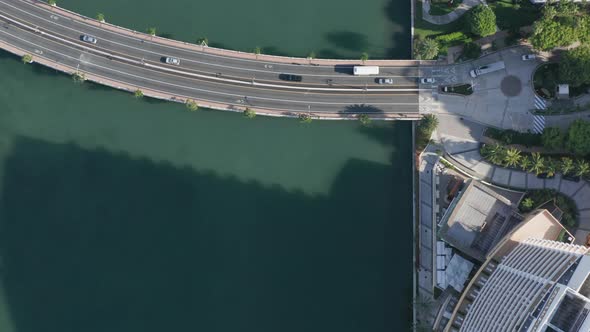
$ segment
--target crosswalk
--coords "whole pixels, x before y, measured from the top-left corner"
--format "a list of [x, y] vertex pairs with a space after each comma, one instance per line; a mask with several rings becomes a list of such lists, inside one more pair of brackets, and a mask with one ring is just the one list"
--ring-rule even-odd
[[536, 109], [541, 110], [545, 110], [547, 107], [547, 102], [542, 98], [536, 95], [534, 97], [534, 102]]
[[542, 133], [545, 127], [545, 116], [541, 115], [533, 115], [533, 133], [540, 134]]

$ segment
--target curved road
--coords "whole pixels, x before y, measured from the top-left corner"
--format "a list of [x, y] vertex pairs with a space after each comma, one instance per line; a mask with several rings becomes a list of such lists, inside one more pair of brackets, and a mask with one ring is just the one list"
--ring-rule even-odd
[[[297, 112], [311, 113], [320, 117], [336, 116], [341, 117], [365, 113], [378, 117], [417, 118], [418, 114], [418, 78], [420, 70], [416, 65], [381, 66], [379, 76], [360, 77], [352, 75], [352, 63], [344, 61], [340, 64], [322, 65], [283, 62], [251, 59], [201, 51], [199, 46], [168, 42], [162, 39], [97, 22], [36, 1], [18, 0], [0, 0], [0, 46], [16, 54], [32, 54], [35, 61], [68, 72], [80, 71], [90, 79], [104, 84], [129, 90], [141, 89], [147, 95], [179, 101], [193, 99], [204, 105], [220, 109], [240, 110], [249, 107], [262, 113], [292, 116]], [[297, 74], [303, 77], [301, 82], [287, 82], [280, 79], [279, 74]], [[162, 62], [164, 56], [178, 57], [182, 63], [178, 66], [168, 65]], [[395, 84], [385, 86], [374, 83], [377, 77], [393, 78]], [[98, 38], [96, 45], [81, 41], [81, 35], [90, 35]]]

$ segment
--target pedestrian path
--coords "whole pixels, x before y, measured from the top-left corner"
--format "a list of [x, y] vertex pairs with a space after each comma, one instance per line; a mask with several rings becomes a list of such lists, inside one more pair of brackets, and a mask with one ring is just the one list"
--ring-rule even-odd
[[544, 130], [546, 122], [545, 120], [545, 116], [541, 115], [533, 115], [533, 133], [540, 134], [542, 134]]
[[545, 110], [547, 107], [547, 101], [539, 96], [535, 94], [534, 99], [535, 108], [538, 110]]
[[429, 14], [430, 10], [430, 0], [423, 0], [422, 11], [422, 18], [426, 21], [433, 24], [440, 25], [448, 24], [456, 20], [463, 15], [469, 10], [474, 7], [482, 3], [480, 0], [464, 0], [453, 12], [443, 15], [433, 15]]

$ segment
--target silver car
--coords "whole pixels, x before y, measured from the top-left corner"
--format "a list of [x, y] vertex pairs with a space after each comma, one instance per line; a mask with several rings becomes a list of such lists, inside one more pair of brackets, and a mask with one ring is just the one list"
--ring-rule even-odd
[[435, 79], [433, 78], [422, 78], [421, 81], [422, 84], [431, 84], [435, 83]]
[[532, 60], [536, 58], [536, 55], [534, 54], [523, 54], [525, 55], [521, 55], [523, 56], [521, 57], [523, 61], [527, 61]]
[[165, 57], [165, 63], [167, 64], [180, 65], [180, 60], [178, 58], [172, 57]]
[[81, 38], [81, 40], [88, 43], [95, 44], [97, 43], [97, 39], [95, 37], [88, 35], [82, 35]]
[[379, 78], [375, 81], [379, 84], [386, 84], [390, 85], [394, 83], [393, 79], [389, 78]]

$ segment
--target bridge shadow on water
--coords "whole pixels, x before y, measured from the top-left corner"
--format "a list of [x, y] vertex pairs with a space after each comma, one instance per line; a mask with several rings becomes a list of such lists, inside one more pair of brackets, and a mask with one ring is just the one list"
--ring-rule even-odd
[[[338, 175], [328, 195], [313, 195], [221, 176], [212, 171], [199, 171], [100, 150], [86, 150], [72, 144], [58, 144], [19, 136], [4, 163], [0, 199], [0, 254], [3, 262], [0, 271], [5, 297], [16, 332], [43, 332], [282, 331], [403, 331], [408, 329], [411, 280], [411, 195], [395, 198], [404, 202], [390, 202], [397, 180], [410, 177], [411, 156], [395, 150], [392, 159], [408, 158], [407, 162], [385, 165], [357, 159], [349, 160]], [[393, 144], [397, 138], [377, 133], [375, 137], [384, 144]]]

